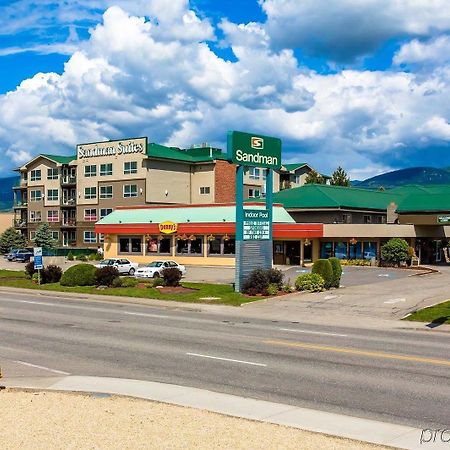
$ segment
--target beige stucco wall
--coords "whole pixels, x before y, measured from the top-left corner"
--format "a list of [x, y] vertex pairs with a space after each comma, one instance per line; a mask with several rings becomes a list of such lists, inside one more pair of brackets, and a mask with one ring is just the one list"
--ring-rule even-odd
[[11, 227], [13, 225], [14, 213], [12, 212], [0, 212], [0, 233], [3, 233], [6, 229]]
[[372, 238], [409, 237], [415, 237], [416, 235], [415, 227], [412, 225], [384, 224], [324, 224], [324, 237], [327, 238], [357, 238], [359, 237]]
[[[244, 174], [244, 185], [245, 185], [253, 187], [259, 187], [262, 191], [262, 186], [265, 186], [266, 182], [265, 178], [264, 180], [262, 174], [264, 169], [260, 168], [260, 175], [259, 179], [250, 178], [249, 173], [247, 170]], [[279, 192], [280, 188], [280, 176], [278, 172], [274, 171], [273, 176], [273, 192]]]
[[[214, 203], [215, 193], [215, 185], [214, 168], [214, 164], [201, 164], [203, 165], [193, 166], [192, 170], [191, 185], [191, 193], [192, 203], [197, 204], [195, 203], [207, 204]], [[210, 194], [200, 194], [200, 187], [210, 187]]]

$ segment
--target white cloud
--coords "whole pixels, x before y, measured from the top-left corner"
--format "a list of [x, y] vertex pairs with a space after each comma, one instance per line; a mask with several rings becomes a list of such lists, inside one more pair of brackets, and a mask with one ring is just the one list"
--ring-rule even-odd
[[316, 0], [258, 0], [268, 17], [266, 27], [267, 31], [275, 46], [285, 48], [301, 48], [313, 55], [326, 56], [338, 62], [348, 62], [359, 56], [372, 52], [388, 39], [403, 36], [428, 36], [437, 31], [446, 31], [450, 29], [450, 10], [448, 0], [329, 0], [321, 2]]
[[424, 42], [415, 39], [403, 45], [395, 55], [393, 61], [396, 65], [407, 64], [414, 64], [441, 65], [446, 62], [450, 61], [450, 36], [444, 35], [436, 38], [430, 41]]

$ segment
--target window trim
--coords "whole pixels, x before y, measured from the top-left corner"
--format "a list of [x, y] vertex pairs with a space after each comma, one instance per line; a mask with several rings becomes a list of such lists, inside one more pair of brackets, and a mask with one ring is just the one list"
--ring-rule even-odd
[[[136, 184], [124, 184], [123, 187], [123, 198], [137, 198], [138, 196], [138, 185]], [[125, 188], [127, 187], [131, 187], [134, 186], [136, 187], [136, 195], [129, 195], [125, 195]], [[131, 192], [129, 193], [131, 194]]]
[[[142, 255], [142, 257], [144, 253], [143, 251], [144, 249], [143, 244], [144, 246], [144, 241], [141, 235], [119, 235], [117, 238], [117, 255]], [[129, 248], [132, 249], [131, 240], [134, 239], [138, 239], [141, 241], [140, 246], [140, 252], [122, 252], [120, 249], [120, 243], [121, 239], [128, 239], [129, 244]]]
[[[39, 181], [41, 181], [42, 177], [42, 173], [41, 169], [34, 169], [30, 171], [30, 182]], [[36, 173], [39, 172], [39, 174], [37, 177]], [[32, 174], [35, 173], [34, 175]]]
[[[97, 217], [97, 209], [95, 208], [85, 208], [83, 212], [83, 217], [85, 222], [95, 222], [98, 220]], [[95, 214], [86, 214], [87, 211], [95, 211]]]
[[[126, 175], [137, 174], [138, 172], [138, 161], [124, 161], [123, 166], [123, 174]], [[133, 163], [137, 167], [133, 168], [131, 167]], [[128, 163], [130, 166], [127, 170], [126, 166]]]
[[[42, 189], [33, 189], [35, 190], [30, 190], [30, 202], [38, 202], [42, 201]], [[38, 199], [36, 199], [36, 195], [34, 199], [33, 198], [33, 193], [36, 193], [34, 192], [39, 192], [40, 194]]]
[[[101, 185], [100, 187], [99, 198], [102, 199], [112, 199], [113, 197], [113, 185]], [[108, 192], [106, 196], [102, 194], [102, 189], [104, 188], [110, 188], [111, 190], [110, 195]]]
[[[89, 230], [85, 230], [83, 233], [83, 243], [90, 244], [98, 243], [97, 242], [97, 233], [96, 235], [95, 231]], [[93, 234], [95, 238], [95, 240], [87, 240], [86, 238], [86, 234], [88, 233]]]
[[[85, 166], [84, 167], [84, 176], [85, 178], [89, 178], [96, 177], [97, 175], [97, 165], [95, 164], [90, 164]], [[94, 168], [94, 169], [93, 173], [92, 170], [88, 172], [87, 170], [89, 167], [90, 169]]]
[[[58, 180], [59, 178], [59, 169], [57, 168], [48, 168], [47, 171], [47, 180]], [[55, 170], [56, 172], [56, 177], [54, 174]], [[52, 175], [50, 175], [50, 172], [52, 172]]]
[[[47, 189], [47, 195], [46, 197], [47, 201], [59, 201], [59, 189]], [[55, 196], [50, 196], [50, 194], [48, 194], [52, 191], [56, 191], [56, 198], [53, 197]]]
[[[158, 255], [159, 256], [168, 256], [172, 255], [172, 251], [174, 243], [174, 241], [173, 236], [161, 235], [153, 236], [153, 235], [149, 237], [151, 238], [145, 240], [145, 255], [148, 256]], [[165, 239], [169, 240], [170, 243], [169, 248], [169, 252], [162, 252], [160, 251], [161, 241], [163, 240]], [[157, 252], [152, 252], [148, 250], [148, 245], [151, 240], [156, 240], [157, 242]]]
[[[89, 187], [85, 187], [84, 190], [84, 199], [86, 200], [90, 200], [97, 199], [97, 187], [95, 186], [91, 186]], [[94, 190], [95, 194], [93, 197], [91, 192], [90, 196], [87, 196], [87, 190], [89, 189]]]
[[[58, 222], [60, 221], [60, 217], [59, 210], [57, 209], [55, 210], [47, 210], [47, 222], [52, 223]], [[56, 220], [54, 216], [50, 219], [49, 213], [53, 212], [52, 213], [56, 212]]]
[[[113, 172], [113, 164], [111, 163], [103, 163], [105, 164], [100, 164], [100, 168], [99, 175], [102, 176], [112, 176]], [[102, 166], [106, 166], [110, 167], [110, 170], [108, 170], [102, 171]]]
[[[105, 217], [109, 214], [113, 212], [113, 208], [100, 208], [99, 211], [99, 220], [100, 220]], [[107, 212], [109, 213], [103, 215], [102, 212], [102, 211], [106, 211], [104, 210], [110, 210], [110, 212]]]
[[[211, 187], [209, 186], [203, 186], [199, 188], [199, 194], [202, 195], [210, 195], [211, 193]], [[202, 191], [203, 189], [203, 193]]]

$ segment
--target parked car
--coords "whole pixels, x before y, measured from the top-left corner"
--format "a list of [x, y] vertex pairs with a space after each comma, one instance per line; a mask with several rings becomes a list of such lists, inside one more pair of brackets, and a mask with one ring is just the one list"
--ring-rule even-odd
[[111, 258], [103, 260], [98, 264], [94, 267], [100, 268], [110, 266], [116, 267], [120, 274], [127, 274], [133, 276], [138, 268], [139, 264], [138, 263], [134, 263], [127, 259], [121, 258]]
[[4, 254], [4, 258], [10, 260], [12, 260], [9, 258], [12, 258], [12, 254], [16, 252], [16, 251], [20, 249], [17, 248], [11, 248], [10, 251]]
[[27, 249], [18, 249], [13, 252], [10, 253], [7, 258], [10, 261], [25, 262], [29, 262], [31, 258], [32, 256], [33, 258], [33, 252]]
[[136, 271], [135, 276], [137, 278], [157, 278], [162, 276], [163, 272], [166, 268], [177, 268], [182, 274], [183, 277], [186, 272], [185, 266], [179, 264], [174, 261], [170, 260], [161, 260], [157, 261], [154, 261], [150, 263], [143, 267], [141, 267]]

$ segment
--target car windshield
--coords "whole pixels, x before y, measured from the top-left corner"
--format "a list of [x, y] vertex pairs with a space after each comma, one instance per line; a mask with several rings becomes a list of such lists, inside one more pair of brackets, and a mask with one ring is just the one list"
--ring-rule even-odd
[[114, 264], [114, 261], [109, 259], [105, 259], [107, 260], [103, 260], [99, 263], [102, 265], [107, 265]]
[[148, 264], [147, 263], [147, 267], [159, 267], [164, 263], [160, 261], [155, 261], [153, 262], [152, 262]]

